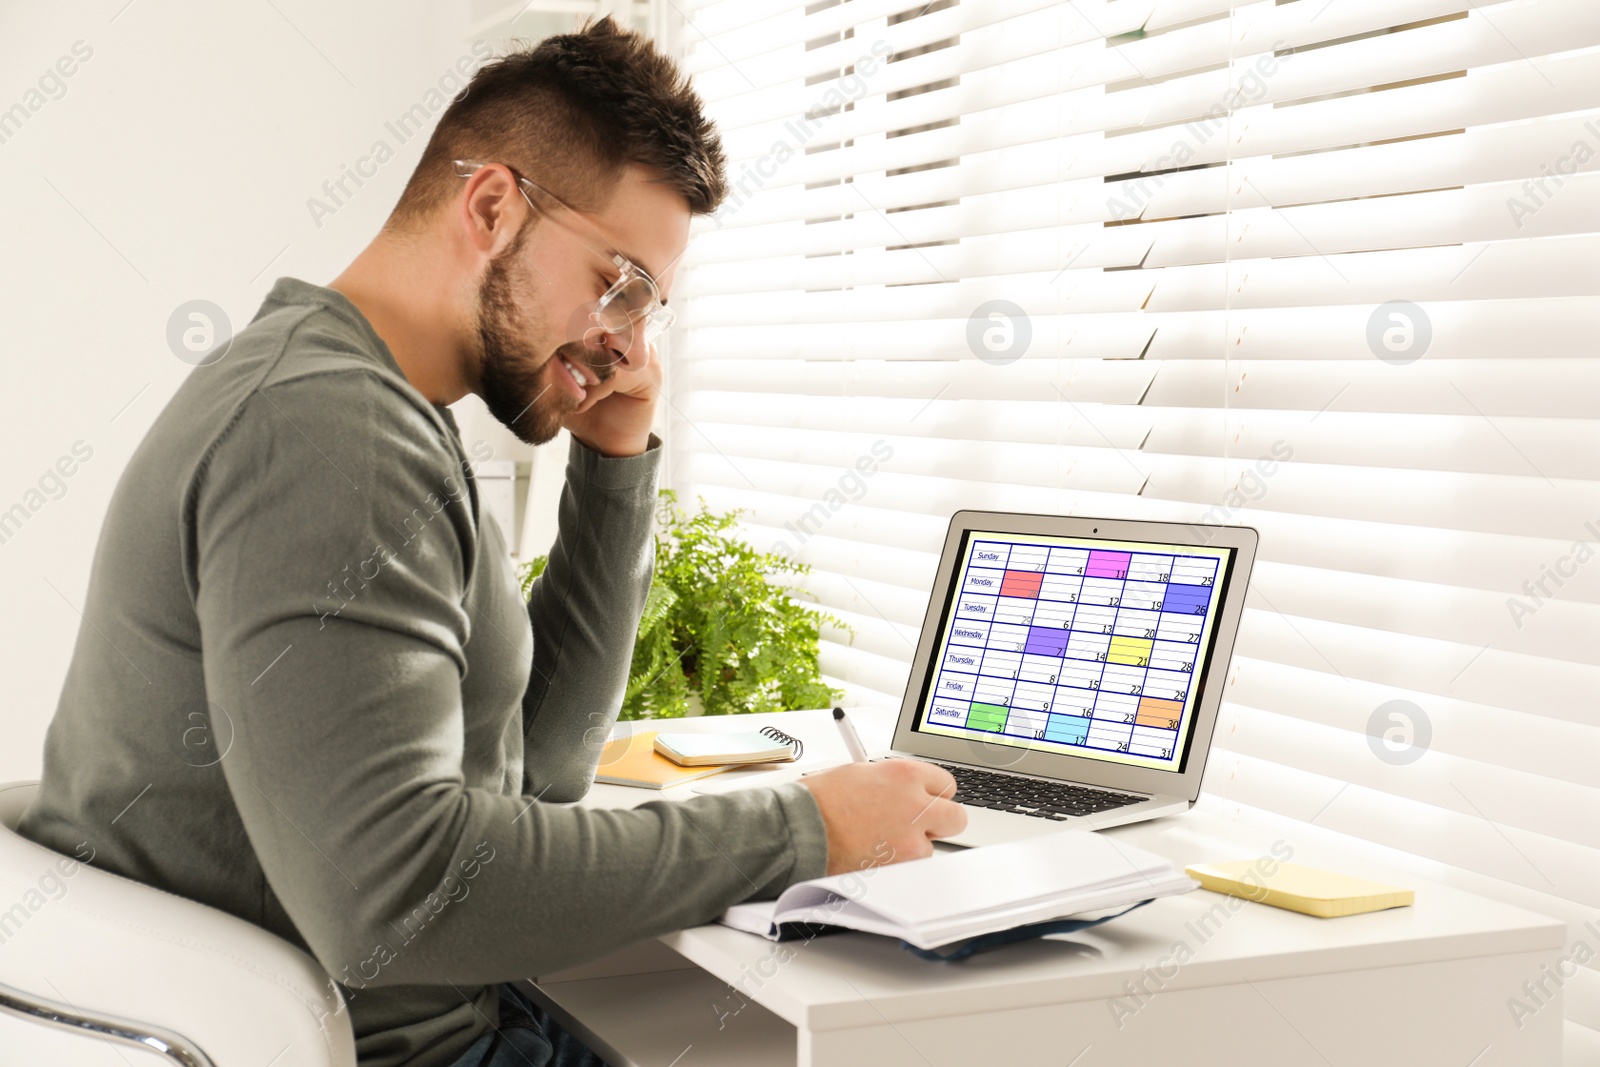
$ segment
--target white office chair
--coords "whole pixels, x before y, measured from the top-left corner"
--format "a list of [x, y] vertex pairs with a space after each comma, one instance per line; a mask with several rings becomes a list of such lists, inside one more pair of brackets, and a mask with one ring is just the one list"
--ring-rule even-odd
[[51, 1061], [75, 1064], [117, 1050], [117, 1061], [134, 1062], [119, 1050], [138, 1048], [137, 1062], [192, 1067], [354, 1067], [356, 1059], [349, 1014], [322, 967], [309, 955], [261, 928], [219, 910], [78, 862], [65, 877], [58, 861], [71, 860], [14, 832], [38, 782], [0, 783], [0, 1047], [5, 1063], [20, 1044], [63, 1050]]

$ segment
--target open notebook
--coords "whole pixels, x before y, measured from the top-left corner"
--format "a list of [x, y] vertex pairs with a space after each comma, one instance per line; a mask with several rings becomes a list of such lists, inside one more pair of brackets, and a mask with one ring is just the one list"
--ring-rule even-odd
[[717, 922], [775, 940], [812, 935], [804, 924], [822, 924], [895, 937], [924, 950], [986, 934], [1188, 892], [1200, 885], [1159, 856], [1093, 831], [1063, 831], [811, 880], [790, 885], [775, 901], [747, 902], [728, 908]]

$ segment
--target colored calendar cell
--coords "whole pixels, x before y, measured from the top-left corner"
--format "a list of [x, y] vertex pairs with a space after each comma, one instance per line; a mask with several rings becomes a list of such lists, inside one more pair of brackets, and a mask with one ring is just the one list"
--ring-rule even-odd
[[1168, 700], [1146, 697], [1140, 701], [1135, 722], [1139, 725], [1164, 729], [1175, 729], [1183, 710], [1183, 700]]
[[1149, 665], [1154, 642], [1148, 639], [1114, 636], [1111, 641], [1107, 656], [1108, 662], [1132, 666], [1142, 667]]
[[1089, 728], [1088, 720], [1057, 715], [1052, 715], [1050, 725], [1046, 728], [1044, 738], [1048, 740], [1071, 745], [1083, 745], [1087, 739]]
[[1124, 580], [1127, 576], [1132, 557], [1130, 553], [1097, 550], [1090, 553], [1085, 575], [1091, 577]]
[[1003, 728], [1009, 712], [1007, 707], [999, 705], [980, 703], [973, 703], [970, 708], [967, 721], [969, 727], [992, 731], [999, 731]]
[[1208, 587], [1184, 585], [1169, 585], [1164, 596], [1161, 610], [1168, 613], [1185, 614], [1203, 614], [1210, 600], [1211, 591]]
[[1064, 655], [1070, 635], [1070, 630], [1057, 627], [1029, 627], [1025, 652], [1031, 655], [1060, 657]]
[[1000, 589], [1000, 595], [1004, 596], [1037, 599], [1044, 576], [1042, 572], [1033, 572], [1006, 570]]

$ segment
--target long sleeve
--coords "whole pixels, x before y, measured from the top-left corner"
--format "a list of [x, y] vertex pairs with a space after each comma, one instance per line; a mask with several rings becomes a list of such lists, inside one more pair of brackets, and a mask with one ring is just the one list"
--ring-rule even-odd
[[654, 561], [651, 526], [661, 454], [660, 441], [652, 434], [649, 449], [636, 457], [606, 458], [573, 438], [558, 512], [558, 533], [545, 570], [533, 585], [528, 607], [534, 640], [532, 674], [524, 700], [526, 792], [558, 803], [582, 798], [592, 784], [603, 745], [615, 722], [624, 697], [638, 625], [651, 581]]
[[[610, 811], [547, 803], [502, 783], [468, 784], [462, 752], [477, 724], [462, 701], [472, 649], [508, 642], [523, 610], [504, 562], [479, 557], [471, 498], [440, 424], [395, 384], [353, 371], [290, 380], [253, 394], [205, 460], [183, 508], [207, 699], [231, 724], [234, 737], [220, 765], [265, 883], [316, 958], [339, 980], [369, 985], [488, 983], [574, 965], [634, 941], [709, 921], [729, 905], [823, 873], [827, 848], [820, 813], [808, 790], [798, 784]], [[623, 587], [648, 580], [632, 502], [653, 485], [653, 472], [626, 487], [606, 487], [604, 476], [577, 480], [574, 533], [554, 576], [598, 565], [577, 545], [588, 521], [607, 528], [625, 510]], [[590, 633], [575, 612], [553, 611], [555, 655], [565, 658], [583, 643], [621, 640], [636, 622], [596, 622]], [[578, 682], [565, 683], [559, 670], [538, 705], [535, 725], [561, 701], [563, 719], [587, 711]], [[500, 585], [498, 617], [467, 609], [462, 590]], [[601, 596], [602, 589], [574, 579], [572, 597]], [[607, 716], [618, 681], [599, 683]], [[636, 621], [638, 589], [623, 605]]]

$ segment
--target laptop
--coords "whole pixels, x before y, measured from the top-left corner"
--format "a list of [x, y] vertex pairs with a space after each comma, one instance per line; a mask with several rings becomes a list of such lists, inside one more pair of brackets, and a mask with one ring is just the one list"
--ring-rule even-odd
[[1198, 798], [1258, 541], [1257, 531], [1250, 527], [970, 511], [960, 511], [951, 520], [890, 750], [880, 758], [923, 759], [953, 773], [969, 825], [948, 843], [974, 847], [1068, 829], [1101, 829], [1187, 811]]

